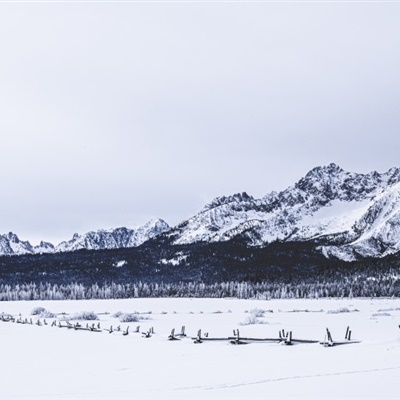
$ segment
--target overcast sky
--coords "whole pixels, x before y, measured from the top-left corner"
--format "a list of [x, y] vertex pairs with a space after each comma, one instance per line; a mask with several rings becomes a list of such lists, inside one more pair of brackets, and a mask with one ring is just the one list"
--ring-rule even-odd
[[214, 197], [245, 191], [259, 198], [274, 190], [281, 190], [294, 183], [313, 167], [335, 162], [347, 170], [357, 172], [384, 171], [400, 164], [400, 3], [159, 3], [0, 3], [0, 149], [1, 183], [0, 234], [12, 231], [35, 244], [42, 239], [56, 243], [93, 229], [137, 225], [159, 216], [174, 225], [196, 213]]

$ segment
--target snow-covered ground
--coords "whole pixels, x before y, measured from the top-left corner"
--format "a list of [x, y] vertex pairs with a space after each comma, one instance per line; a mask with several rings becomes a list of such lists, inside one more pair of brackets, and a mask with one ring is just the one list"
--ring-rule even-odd
[[[400, 299], [273, 300], [269, 301], [223, 299], [129, 299], [124, 300], [6, 302], [0, 303], [0, 312], [36, 321], [39, 317], [30, 315], [32, 309], [41, 306], [54, 313], [68, 313], [56, 316], [58, 320], [69, 318], [76, 312], [93, 311], [99, 315], [101, 328], [130, 326], [130, 334], [124, 337], [120, 332], [94, 332], [0, 321], [0, 399], [258, 399], [399, 399], [398, 378], [400, 374]], [[293, 338], [324, 340], [326, 326], [330, 329], [334, 340], [343, 340], [348, 325], [351, 329], [353, 338], [361, 343], [329, 347], [324, 347], [317, 343], [285, 346], [274, 343], [254, 343], [238, 346], [223, 341], [194, 344], [190, 337], [196, 336], [198, 329], [209, 333], [209, 337], [228, 337], [238, 328], [242, 337], [277, 337], [281, 329], [293, 331]], [[141, 317], [149, 318], [136, 323], [121, 323], [113, 315], [116, 311], [129, 312], [139, 311]], [[175, 341], [167, 340], [172, 328], [179, 332], [183, 324], [186, 328], [187, 338]], [[155, 332], [149, 339], [134, 331], [138, 324], [142, 333], [153, 327]], [[268, 310], [262, 317], [255, 318], [254, 309]], [[49, 324], [56, 318], [46, 318]]]

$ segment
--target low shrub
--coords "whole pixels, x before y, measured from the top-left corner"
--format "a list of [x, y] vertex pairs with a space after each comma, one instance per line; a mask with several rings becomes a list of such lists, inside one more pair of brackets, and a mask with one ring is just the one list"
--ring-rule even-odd
[[268, 322], [260, 319], [255, 316], [254, 314], [249, 314], [244, 321], [239, 324], [242, 325], [246, 325], [263, 324], [268, 324]]
[[99, 318], [97, 314], [93, 311], [81, 311], [81, 312], [73, 314], [69, 319], [74, 320], [98, 320]]
[[250, 314], [254, 315], [256, 318], [260, 318], [265, 316], [265, 312], [267, 311], [257, 308], [253, 308], [255, 309], [250, 310]]
[[122, 322], [137, 322], [143, 319], [143, 317], [140, 317], [138, 314], [134, 313], [121, 313], [119, 316], [119, 321]]
[[118, 311], [114, 313], [113, 312], [112, 317], [117, 318], [119, 318], [123, 313], [122, 311]]
[[31, 310], [31, 315], [39, 315], [47, 311], [44, 307], [36, 307]]
[[378, 313], [373, 313], [372, 316], [375, 317], [387, 316], [391, 316], [393, 315], [387, 312], [376, 312]]
[[55, 318], [56, 316], [57, 315], [53, 313], [48, 310], [46, 310], [39, 315], [43, 318]]
[[240, 325], [245, 325], [262, 324], [266, 324], [269, 322], [267, 322], [258, 318], [260, 318], [264, 317], [265, 313], [265, 310], [264, 310], [256, 308], [251, 310], [248, 316], [246, 318]]

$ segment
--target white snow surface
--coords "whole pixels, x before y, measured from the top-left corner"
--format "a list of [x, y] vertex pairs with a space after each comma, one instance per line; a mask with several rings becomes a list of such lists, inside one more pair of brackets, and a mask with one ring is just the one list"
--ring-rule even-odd
[[371, 200], [357, 201], [350, 201], [348, 202], [337, 199], [332, 201], [326, 206], [318, 210], [312, 215], [306, 215], [298, 224], [301, 233], [295, 235], [296, 238], [308, 237], [313, 238], [323, 235], [333, 235], [342, 232], [350, 231], [355, 223], [366, 211], [371, 204]]
[[113, 267], [120, 268], [126, 265], [127, 263], [127, 261], [126, 260], [122, 260], [117, 262], [113, 265], [115, 266]]
[[[222, 299], [169, 299], [144, 299], [67, 301], [4, 302], [0, 304], [0, 312], [33, 319], [34, 324], [41, 317], [29, 315], [32, 308], [40, 306], [55, 313], [68, 313], [57, 318], [67, 318], [77, 312], [91, 309], [98, 314], [101, 327], [105, 329], [129, 326], [111, 315], [118, 311], [143, 313], [148, 319], [130, 324], [130, 335], [124, 336], [119, 332], [92, 332], [47, 326], [27, 325], [0, 321], [1, 351], [0, 374], [2, 384], [0, 398], [9, 400], [18, 399], [216, 399], [398, 399], [398, 378], [400, 371], [400, 299], [330, 299], [308, 300], [273, 300], [269, 301]], [[343, 340], [348, 325], [352, 331], [352, 338], [360, 343], [325, 348], [318, 343], [283, 346], [276, 343], [252, 343], [240, 346], [233, 345], [226, 341], [194, 344], [190, 337], [196, 335], [198, 329], [209, 333], [209, 337], [232, 337], [232, 329], [239, 329], [242, 337], [277, 337], [279, 329], [292, 330], [294, 338], [324, 340], [326, 326], [330, 329], [334, 340]], [[259, 324], [243, 325], [253, 309], [273, 310], [258, 318]], [[182, 325], [186, 327], [187, 338], [175, 342], [167, 339], [173, 327], [179, 332]], [[154, 335], [148, 339], [133, 330], [139, 324], [141, 333], [154, 326]]]
[[185, 262], [188, 256], [189, 255], [185, 255], [181, 252], [179, 252], [175, 254], [176, 257], [169, 259], [164, 259], [166, 258], [161, 259], [159, 263], [166, 265], [170, 265], [175, 266], [179, 265]]

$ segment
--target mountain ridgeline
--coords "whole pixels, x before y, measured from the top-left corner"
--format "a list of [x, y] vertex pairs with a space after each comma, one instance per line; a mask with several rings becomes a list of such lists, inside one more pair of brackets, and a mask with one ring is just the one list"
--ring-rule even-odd
[[82, 235], [74, 234], [71, 240], [62, 242], [56, 246], [50, 243], [42, 241], [38, 246], [33, 246], [27, 241], [21, 241], [16, 234], [11, 232], [4, 235], [0, 235], [0, 255], [14, 255], [70, 252], [84, 249], [89, 250], [93, 250], [114, 249], [130, 247], [136, 247], [150, 239], [164, 232], [170, 228], [168, 224], [161, 219], [153, 219], [144, 225], [131, 229], [123, 227], [112, 229], [102, 229], [95, 231], [91, 231]]
[[249, 247], [266, 246], [274, 241], [285, 242], [311, 242], [315, 244], [315, 249], [328, 258], [332, 257], [348, 261], [369, 257], [383, 257], [400, 251], [400, 168], [393, 168], [384, 173], [357, 174], [345, 171], [335, 164], [313, 168], [306, 176], [292, 186], [279, 193], [273, 192], [260, 199], [256, 199], [246, 193], [218, 197], [205, 206], [200, 212], [176, 226], [172, 228], [162, 219], [155, 219], [140, 227], [131, 229], [123, 227], [114, 229], [92, 231], [82, 235], [75, 234], [71, 240], [62, 242], [56, 246], [42, 241], [39, 246], [32, 246], [28, 241], [22, 241], [13, 233], [0, 235], [0, 255], [12, 255], [66, 252], [84, 249], [91, 250], [116, 249], [140, 246], [147, 241], [158, 237], [160, 242], [181, 245], [203, 242], [210, 243], [237, 240], [245, 241]]
[[275, 241], [286, 243], [291, 242], [313, 242], [317, 250], [328, 258], [332, 257], [348, 261], [352, 261], [367, 257], [383, 257], [400, 251], [400, 168], [393, 168], [385, 173], [358, 174], [346, 172], [333, 163], [327, 166], [315, 168], [293, 186], [279, 193], [273, 192], [260, 199], [256, 199], [244, 193], [215, 199], [196, 215], [164, 234], [172, 238], [174, 244], [187, 244], [201, 241], [210, 242], [222, 242], [240, 238], [246, 241], [249, 246], [265, 246]]
[[108, 280], [125, 282], [140, 279], [163, 282], [193, 280], [209, 282], [234, 279], [258, 281], [280, 275], [286, 278], [306, 274], [321, 275], [323, 271], [355, 265], [364, 269], [371, 265], [382, 267], [384, 258], [389, 268], [397, 268], [400, 246], [400, 168], [393, 168], [384, 173], [359, 174], [345, 171], [335, 164], [314, 168], [295, 184], [283, 191], [270, 193], [259, 200], [245, 193], [219, 197], [209, 203], [197, 214], [172, 228], [162, 219], [155, 219], [138, 228], [122, 228], [93, 231], [81, 235], [75, 234], [71, 240], [55, 245], [43, 241], [37, 247], [11, 233], [0, 236], [0, 255], [17, 257], [0, 257], [0, 283], [45, 281], [53, 283], [76, 280], [88, 283]]

